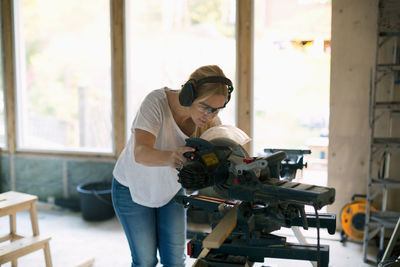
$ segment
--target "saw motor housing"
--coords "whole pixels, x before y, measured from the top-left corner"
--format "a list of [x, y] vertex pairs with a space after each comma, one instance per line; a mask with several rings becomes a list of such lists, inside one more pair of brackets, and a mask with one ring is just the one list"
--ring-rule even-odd
[[266, 182], [274, 177], [278, 177], [282, 169], [281, 161], [285, 158], [285, 153], [277, 152], [263, 158], [250, 157], [244, 148], [228, 138], [218, 138], [214, 139], [209, 142], [199, 138], [189, 138], [186, 145], [197, 149], [193, 152], [188, 152], [184, 155], [190, 159], [179, 171], [179, 181], [184, 188], [191, 190], [197, 190], [213, 186], [215, 191], [223, 196], [227, 196], [226, 192], [231, 185], [236, 185], [247, 182], [262, 183]]
[[[250, 157], [243, 147], [230, 139], [218, 137], [209, 141], [199, 138], [188, 138], [185, 145], [195, 148], [195, 152], [188, 152], [184, 155], [189, 159], [178, 171], [178, 180], [183, 187], [191, 191], [195, 191], [207, 188], [213, 190], [213, 197], [193, 194], [175, 196], [175, 200], [187, 207], [199, 208], [209, 213], [211, 226], [214, 232], [225, 218], [232, 218], [231, 214], [235, 214], [234, 227], [227, 232], [226, 241], [213, 248], [213, 254], [228, 256], [232, 253], [237, 256], [242, 256], [252, 262], [264, 262], [265, 256], [278, 255], [290, 258], [304, 259], [305, 251], [314, 250], [308, 258], [316, 260], [320, 257], [326, 264], [329, 258], [329, 247], [321, 247], [322, 255], [318, 252], [319, 246], [311, 248], [307, 247], [288, 245], [285, 237], [278, 236], [271, 233], [284, 227], [302, 226], [305, 230], [309, 227], [326, 228], [330, 234], [334, 234], [336, 229], [336, 216], [332, 214], [318, 214], [316, 210], [334, 202], [335, 194], [334, 188], [299, 183], [288, 181], [287, 177], [293, 176], [293, 168], [284, 168], [286, 154], [280, 150], [264, 157]], [[207, 233], [198, 233], [188, 244], [188, 254], [192, 257], [198, 257], [202, 251]], [[315, 214], [305, 213], [305, 205], [315, 206]], [[296, 164], [295, 168], [302, 168], [304, 164]], [[291, 172], [285, 175], [285, 169]]]

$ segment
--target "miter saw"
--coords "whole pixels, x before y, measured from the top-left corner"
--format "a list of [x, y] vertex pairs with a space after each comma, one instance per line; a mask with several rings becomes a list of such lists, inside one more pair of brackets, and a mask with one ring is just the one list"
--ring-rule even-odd
[[[286, 156], [285, 152], [279, 151], [265, 157], [250, 157], [244, 148], [232, 139], [224, 137], [215, 137], [209, 140], [201, 138], [190, 138], [186, 140], [186, 145], [195, 148], [195, 152], [188, 152], [184, 155], [189, 159], [178, 171], [179, 181], [185, 189], [195, 191], [211, 187], [217, 198], [198, 195], [177, 196], [175, 200], [189, 207], [199, 207], [210, 213], [212, 230], [211, 234], [199, 233], [188, 243], [188, 254], [192, 257], [199, 258], [197, 262], [211, 266], [243, 266], [256, 262], [263, 262], [266, 257], [295, 259], [315, 261], [324, 267], [328, 267], [329, 257], [329, 246], [319, 244], [319, 228], [326, 228], [330, 234], [334, 234], [336, 227], [336, 216], [332, 214], [318, 214], [317, 210], [334, 202], [335, 194], [334, 188], [291, 182], [282, 178], [282, 165]], [[305, 229], [312, 227], [318, 227], [318, 245], [295, 244], [286, 242], [286, 238], [270, 233], [283, 227], [293, 227], [301, 226]], [[315, 207], [315, 214], [305, 213], [305, 204]]]

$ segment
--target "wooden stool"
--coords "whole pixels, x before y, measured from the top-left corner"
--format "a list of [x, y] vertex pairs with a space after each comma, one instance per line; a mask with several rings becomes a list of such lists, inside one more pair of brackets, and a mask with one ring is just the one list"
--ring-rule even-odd
[[[0, 242], [2, 242], [10, 240], [10, 243], [6, 245], [0, 246], [0, 265], [10, 261], [12, 262], [12, 267], [17, 267], [17, 259], [25, 255], [40, 249], [44, 249], [45, 262], [47, 267], [51, 267], [52, 263], [50, 253], [49, 243], [50, 237], [39, 236], [39, 232], [36, 206], [37, 196], [11, 191], [0, 194], [0, 217], [9, 215], [10, 221], [10, 232], [7, 236], [0, 237]], [[32, 227], [33, 236], [26, 237], [16, 234], [16, 213], [25, 210], [29, 210]]]

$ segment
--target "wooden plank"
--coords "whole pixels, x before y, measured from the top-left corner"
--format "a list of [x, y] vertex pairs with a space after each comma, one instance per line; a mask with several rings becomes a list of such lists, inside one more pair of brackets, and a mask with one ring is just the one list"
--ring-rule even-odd
[[93, 258], [91, 259], [90, 259], [76, 266], [77, 267], [91, 267], [94, 263], [95, 259]]
[[192, 197], [196, 199], [197, 199], [201, 200], [218, 204], [225, 204], [234, 205], [237, 203], [230, 201], [229, 201], [222, 199], [200, 195], [193, 195]]
[[237, 224], [237, 208], [239, 204], [237, 204], [237, 205], [230, 209], [228, 212], [217, 225], [208, 236], [204, 239], [202, 243], [204, 248], [219, 248], [221, 245], [230, 234], [236, 226]]
[[0, 243], [10, 240], [12, 241], [17, 240], [23, 238], [23, 236], [17, 234], [13, 234], [12, 233], [8, 234], [4, 236], [0, 237]]
[[30, 206], [31, 206], [30, 203], [21, 203], [21, 204], [13, 206], [1, 208], [0, 206], [0, 217], [14, 213], [16, 213], [22, 211], [29, 210]]
[[116, 157], [121, 153], [126, 143], [125, 136], [126, 132], [125, 127], [125, 100], [125, 44], [124, 40], [125, 34], [125, 11], [124, 0], [111, 0], [111, 33], [112, 41], [111, 39], [112, 55], [112, 81], [113, 103], [113, 125], [114, 141]]
[[200, 260], [206, 257], [210, 251], [211, 250], [207, 248], [203, 248], [203, 249], [199, 255], [195, 262], [192, 266], [193, 267], [206, 267], [209, 265]]
[[26, 237], [10, 243], [6, 245], [0, 247], [0, 264], [3, 264], [35, 251], [44, 248], [46, 243], [48, 243], [51, 238], [50, 237], [36, 236]]
[[13, 0], [0, 0], [1, 9], [1, 22], [3, 58], [3, 62], [4, 70], [3, 68], [4, 82], [5, 106], [7, 137], [7, 148], [10, 153], [15, 153], [16, 147], [16, 143], [15, 100], [15, 93], [16, 89], [15, 82], [15, 72], [14, 74], [15, 66], [15, 58], [13, 46], [14, 42], [14, 34], [12, 12]]
[[32, 202], [36, 201], [38, 199], [37, 196], [13, 191], [10, 191], [0, 194], [0, 214], [2, 214], [2, 212], [6, 210], [13, 209], [14, 213], [20, 210], [18, 207], [21, 206], [26, 207], [28, 207], [24, 209], [29, 209]]
[[[242, 0], [236, 1], [237, 5], [237, 31], [236, 29], [237, 37], [237, 80], [236, 92], [237, 94], [237, 111], [238, 115], [237, 122], [237, 126], [245, 132], [252, 138], [252, 128], [251, 124], [252, 120], [253, 90], [253, 34], [254, 30], [253, 19], [253, 7], [254, 5], [253, 0]], [[250, 142], [243, 146], [245, 150], [251, 154], [250, 147]]]

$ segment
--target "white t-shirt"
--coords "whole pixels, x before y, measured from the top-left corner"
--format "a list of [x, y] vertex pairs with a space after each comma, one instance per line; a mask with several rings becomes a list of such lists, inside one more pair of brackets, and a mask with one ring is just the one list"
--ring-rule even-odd
[[177, 147], [185, 145], [185, 140], [189, 137], [181, 131], [174, 119], [168, 103], [168, 99], [164, 88], [155, 90], [148, 94], [142, 103], [140, 108], [136, 115], [131, 128], [131, 135], [127, 144], [120, 156], [114, 169], [113, 174], [117, 181], [123, 185], [129, 187], [131, 195], [133, 201], [141, 205], [149, 207], [160, 207], [168, 203], [180, 189], [181, 185], [178, 181], [177, 171], [173, 168], [168, 166], [162, 166], [158, 167], [152, 166], [146, 166], [136, 162], [134, 156], [134, 139], [135, 129], [141, 129], [152, 133], [156, 138], [154, 148], [160, 150], [167, 150], [174, 151]]

